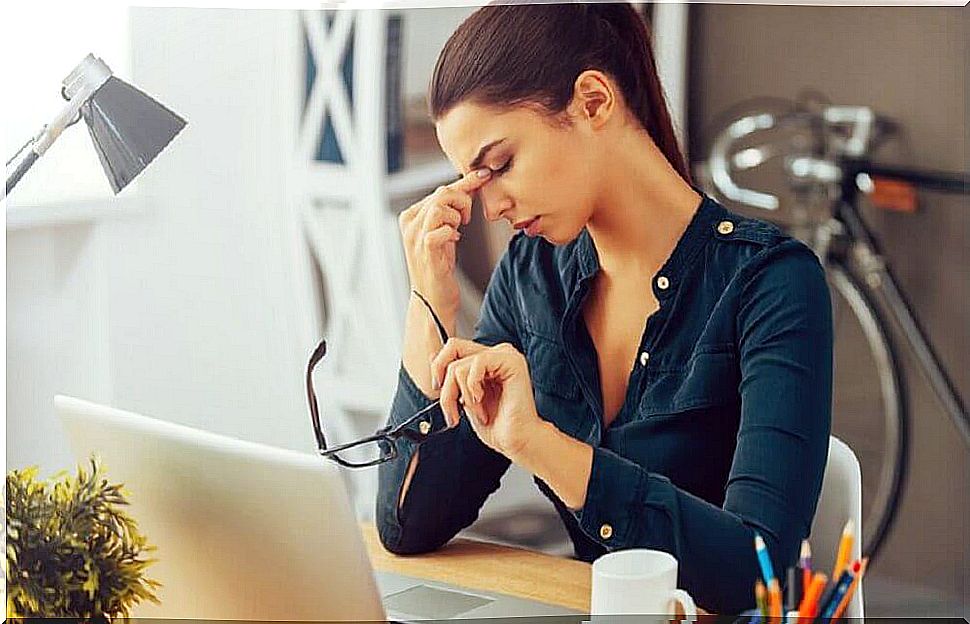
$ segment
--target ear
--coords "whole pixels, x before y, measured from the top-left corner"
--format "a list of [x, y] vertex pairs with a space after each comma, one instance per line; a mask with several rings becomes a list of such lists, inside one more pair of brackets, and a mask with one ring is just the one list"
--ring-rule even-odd
[[609, 120], [616, 108], [617, 102], [617, 91], [612, 79], [604, 73], [598, 70], [585, 70], [577, 78], [574, 84], [574, 94], [570, 106], [574, 119], [588, 121], [595, 128], [601, 127]]

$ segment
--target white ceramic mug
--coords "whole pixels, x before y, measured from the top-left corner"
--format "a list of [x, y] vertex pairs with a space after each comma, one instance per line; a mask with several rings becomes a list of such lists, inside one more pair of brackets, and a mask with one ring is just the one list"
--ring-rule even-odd
[[676, 603], [680, 604], [687, 618], [696, 620], [696, 605], [687, 592], [676, 588], [678, 565], [676, 558], [666, 552], [646, 549], [628, 549], [605, 554], [594, 561], [592, 567], [591, 615], [676, 615]]

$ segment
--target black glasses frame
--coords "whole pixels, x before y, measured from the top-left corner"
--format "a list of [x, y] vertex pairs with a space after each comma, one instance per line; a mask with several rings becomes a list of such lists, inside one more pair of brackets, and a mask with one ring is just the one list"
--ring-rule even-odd
[[[317, 397], [314, 389], [312, 374], [316, 366], [326, 354], [326, 341], [322, 339], [311, 355], [306, 370], [306, 387], [311, 420], [319, 454], [347, 468], [365, 468], [393, 460], [399, 455], [397, 444], [398, 439], [405, 438], [419, 445], [434, 435], [447, 430], [447, 426], [435, 429], [427, 414], [441, 403], [437, 400], [417, 412], [398, 425], [385, 427], [370, 435], [352, 442], [328, 448], [321, 424]], [[374, 443], [378, 443], [382, 453], [377, 459], [364, 462], [357, 462], [344, 459], [336, 454], [349, 449]], [[448, 341], [448, 335], [442, 323], [427, 300], [415, 290], [411, 290], [413, 294], [417, 295], [428, 309], [438, 329], [443, 345]], [[458, 409], [462, 418], [467, 417], [460, 403]]]

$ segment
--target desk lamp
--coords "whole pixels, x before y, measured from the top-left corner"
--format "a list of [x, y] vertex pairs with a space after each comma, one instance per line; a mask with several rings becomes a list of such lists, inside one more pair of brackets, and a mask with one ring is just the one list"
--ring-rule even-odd
[[6, 195], [10, 192], [26, 172], [66, 129], [83, 117], [86, 123], [97, 153], [113, 190], [116, 195], [151, 162], [186, 124], [184, 120], [141, 91], [117, 78], [102, 60], [89, 53], [62, 83], [62, 95], [69, 102], [50, 124], [46, 125], [7, 162], [8, 170], [20, 154], [26, 152], [6, 180]]

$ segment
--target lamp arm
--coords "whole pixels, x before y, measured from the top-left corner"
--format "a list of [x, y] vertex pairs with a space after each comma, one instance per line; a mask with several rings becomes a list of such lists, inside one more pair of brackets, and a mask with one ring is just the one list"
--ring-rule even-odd
[[52, 122], [43, 127], [30, 143], [30, 149], [7, 179], [5, 192], [7, 196], [24, 174], [48, 149], [66, 128], [77, 122], [80, 117], [80, 109], [108, 79], [111, 75], [111, 71], [103, 62], [89, 54], [72, 72], [64, 81], [62, 93], [68, 100], [66, 105], [57, 115]]
[[18, 163], [14, 165], [12, 171], [6, 178], [5, 191], [4, 196], [9, 195], [10, 192], [25, 173], [38, 159], [40, 155], [32, 148], [44, 133], [47, 127], [45, 127], [33, 137], [30, 138], [11, 158], [6, 161], [5, 167], [9, 172], [12, 164], [26, 151], [26, 155], [22, 157]]
[[17, 183], [26, 172], [37, 160], [40, 156], [30, 148], [24, 157], [20, 161], [6, 180], [5, 193], [7, 196]]
[[47, 150], [52, 145], [65, 129], [77, 121], [82, 101], [76, 99], [68, 102], [51, 123], [44, 126], [41, 130], [21, 151], [27, 152], [6, 179], [6, 194], [9, 195], [11, 191], [25, 173]]

